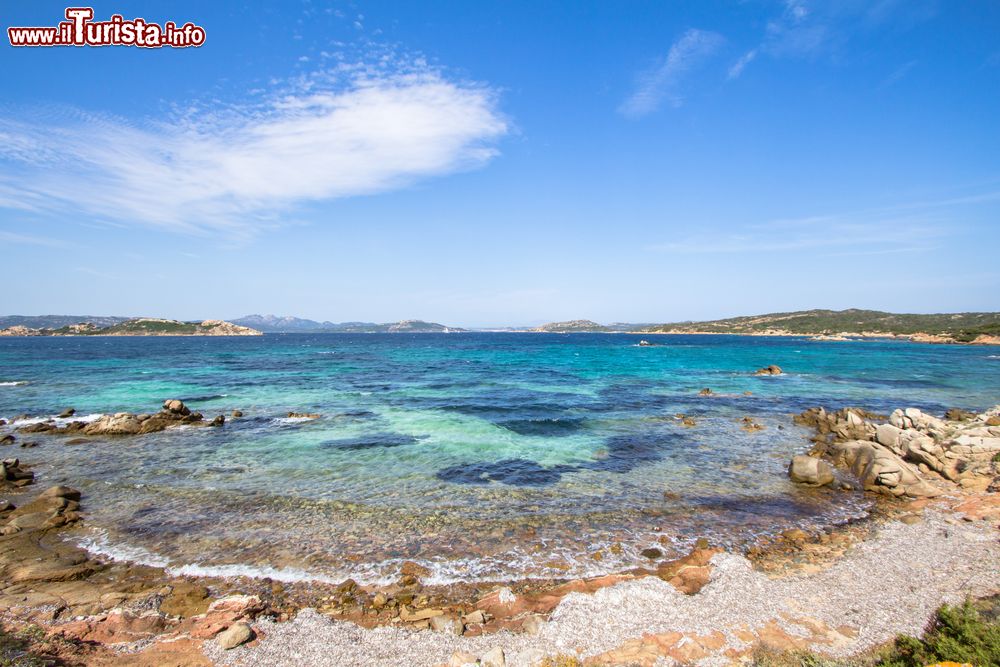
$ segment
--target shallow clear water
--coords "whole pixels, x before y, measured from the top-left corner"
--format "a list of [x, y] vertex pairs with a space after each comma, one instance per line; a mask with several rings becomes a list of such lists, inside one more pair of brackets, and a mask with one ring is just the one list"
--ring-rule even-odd
[[[183, 428], [157, 434], [67, 446], [65, 437], [23, 436], [39, 443], [38, 448], [7, 450], [36, 465], [40, 484], [62, 481], [85, 490], [89, 547], [112, 555], [168, 565], [188, 571], [377, 581], [394, 578], [403, 559], [430, 564], [440, 580], [597, 574], [641, 563], [640, 550], [654, 544], [667, 553], [683, 551], [699, 536], [730, 547], [796, 525], [825, 525], [864, 513], [868, 501], [858, 494], [796, 488], [784, 476], [790, 455], [807, 448], [807, 432], [791, 424], [791, 415], [811, 406], [860, 406], [881, 412], [912, 405], [939, 412], [950, 406], [983, 409], [1000, 401], [1000, 357], [995, 348], [921, 345], [888, 341], [820, 342], [803, 339], [714, 336], [645, 336], [659, 346], [638, 347], [639, 335], [472, 334], [293, 334], [246, 338], [0, 338], [0, 416], [54, 414], [72, 405], [79, 413], [154, 412], [165, 398], [180, 398], [209, 417], [239, 409], [246, 415], [219, 428]], [[784, 367], [783, 377], [755, 377], [752, 370], [772, 363]], [[741, 431], [739, 420], [749, 414], [767, 427], [757, 434]], [[310, 422], [282, 419], [288, 411], [321, 413]], [[697, 427], [682, 428], [675, 413], [696, 416]], [[717, 395], [698, 396], [704, 386]]]

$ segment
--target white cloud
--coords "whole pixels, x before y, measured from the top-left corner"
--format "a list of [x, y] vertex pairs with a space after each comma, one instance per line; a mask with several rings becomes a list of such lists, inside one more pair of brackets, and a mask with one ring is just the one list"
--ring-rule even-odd
[[757, 49], [751, 49], [738, 59], [730, 68], [726, 77], [731, 80], [739, 77], [746, 66], [756, 58], [757, 54]]
[[304, 203], [376, 193], [402, 187], [420, 179], [480, 167], [497, 155], [496, 141], [510, 130], [507, 120], [498, 112], [495, 92], [483, 85], [452, 81], [419, 61], [405, 66], [351, 66], [303, 77], [288, 90], [257, 106], [199, 108], [166, 122], [138, 126], [121, 118], [95, 115], [75, 110], [52, 117], [0, 116], [0, 208], [16, 206], [40, 213], [83, 214], [115, 224], [139, 224], [190, 232], [227, 232], [245, 234], [272, 224]]
[[619, 106], [619, 112], [627, 117], [634, 118], [646, 115], [658, 109], [666, 97], [670, 95], [672, 104], [679, 105], [683, 99], [676, 93], [676, 86], [683, 75], [716, 51], [724, 41], [723, 37], [717, 33], [693, 29], [689, 29], [672, 45], [665, 59], [659, 65], [640, 75], [636, 90]]

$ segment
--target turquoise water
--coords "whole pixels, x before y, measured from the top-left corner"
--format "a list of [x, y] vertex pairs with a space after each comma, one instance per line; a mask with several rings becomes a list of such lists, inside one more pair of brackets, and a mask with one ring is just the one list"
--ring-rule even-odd
[[[641, 347], [632, 335], [470, 333], [443, 335], [290, 334], [248, 338], [0, 338], [0, 416], [52, 415], [71, 405], [80, 414], [155, 411], [165, 398], [180, 398], [209, 417], [239, 409], [246, 415], [219, 429], [183, 428], [159, 434], [67, 445], [61, 437], [23, 436], [40, 446], [12, 451], [36, 467], [41, 483], [65, 482], [85, 490], [88, 532], [81, 538], [95, 551], [196, 572], [380, 581], [394, 578], [402, 561], [415, 560], [431, 566], [439, 580], [597, 574], [641, 563], [640, 549], [655, 545], [668, 554], [683, 551], [699, 536], [736, 549], [757, 537], [795, 526], [829, 525], [863, 514], [869, 502], [860, 494], [796, 488], [784, 476], [789, 456], [807, 448], [807, 432], [793, 425], [790, 416], [808, 407], [855, 405], [882, 412], [908, 405], [939, 412], [949, 407], [982, 409], [1000, 402], [1000, 350], [988, 347], [918, 345], [891, 341], [821, 342], [804, 339], [713, 336], [648, 336], [657, 346]], [[772, 363], [784, 367], [783, 377], [755, 377], [752, 370]], [[743, 432], [738, 421], [748, 414], [767, 427], [758, 433]], [[320, 413], [321, 419], [300, 421], [283, 418], [288, 411]], [[696, 417], [697, 426], [685, 429], [675, 417], [679, 412]], [[706, 386], [716, 395], [697, 395]]]

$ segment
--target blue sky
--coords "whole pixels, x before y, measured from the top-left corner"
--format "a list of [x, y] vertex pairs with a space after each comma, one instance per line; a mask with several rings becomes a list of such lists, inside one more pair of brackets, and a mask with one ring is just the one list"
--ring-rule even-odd
[[[697, 319], [818, 307], [924, 312], [1000, 309], [1000, 4], [993, 2], [673, 2], [160, 3], [96, 2], [94, 15], [196, 23], [207, 29], [207, 43], [198, 49], [75, 48], [0, 49], [0, 243], [5, 250], [0, 312], [149, 315], [191, 319], [273, 312], [336, 321], [419, 318], [466, 326], [522, 324], [573, 318], [640, 322]], [[56, 25], [66, 5], [6, 0], [0, 7], [3, 25]]]

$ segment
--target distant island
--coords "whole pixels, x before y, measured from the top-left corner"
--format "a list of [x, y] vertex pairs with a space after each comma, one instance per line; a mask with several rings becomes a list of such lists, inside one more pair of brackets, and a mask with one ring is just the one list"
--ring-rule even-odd
[[1000, 344], [1000, 313], [908, 314], [898, 314], [870, 310], [848, 309], [843, 311], [823, 310], [812, 310], [737, 317], [710, 321], [693, 321], [648, 325], [614, 323], [610, 325], [603, 325], [590, 320], [574, 320], [544, 324], [528, 331], [555, 333], [608, 333], [619, 332], [640, 333], [810, 336], [822, 340], [845, 340], [876, 337], [904, 337], [916, 342], [947, 343]]
[[[576, 333], [695, 334], [720, 334], [766, 336], [808, 336], [818, 340], [854, 340], [870, 338], [903, 338], [916, 342], [1000, 345], [1000, 313], [900, 314], [870, 310], [849, 309], [845, 310], [811, 310], [736, 317], [709, 321], [689, 321], [659, 324], [615, 323], [603, 324], [587, 319], [553, 322], [530, 328], [509, 327], [488, 329], [497, 332]], [[404, 320], [388, 323], [351, 321], [338, 323], [283, 316], [256, 314], [230, 320], [182, 321], [152, 318], [134, 318], [103, 316], [0, 316], [0, 336], [166, 336], [170, 335], [211, 336], [252, 335], [288, 333], [456, 333], [470, 330], [422, 320]]]
[[856, 309], [841, 310], [812, 310], [737, 317], [710, 321], [663, 324], [641, 329], [640, 333], [697, 333], [771, 335], [805, 335], [831, 338], [906, 337], [917, 342], [1000, 344], [1000, 313], [902, 314]]
[[572, 320], [568, 321], [547, 323], [536, 328], [533, 331], [551, 333], [577, 333], [581, 332], [590, 333], [603, 333], [612, 331], [609, 327], [602, 325], [590, 320]]
[[[134, 318], [130, 319], [106, 318], [120, 321], [106, 326], [90, 321], [84, 321], [52, 327], [29, 327], [23, 324], [10, 325], [0, 330], [0, 336], [256, 336], [263, 335], [261, 331], [220, 320], [206, 320], [198, 322], [186, 322], [174, 320], [154, 318]], [[57, 323], [65, 316], [52, 316]]]
[[322, 322], [288, 316], [260, 315], [254, 314], [232, 320], [234, 324], [251, 327], [266, 333], [449, 333], [467, 331], [457, 327], [451, 327], [437, 323], [418, 320], [405, 320], [389, 323], [355, 322], [334, 323], [327, 321]]

